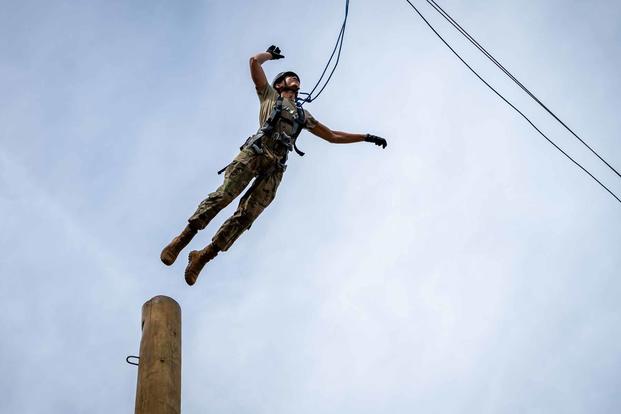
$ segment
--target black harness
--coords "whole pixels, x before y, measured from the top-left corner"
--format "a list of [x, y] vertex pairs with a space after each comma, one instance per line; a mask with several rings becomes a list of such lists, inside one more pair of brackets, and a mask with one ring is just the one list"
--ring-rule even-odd
[[[283, 97], [279, 96], [270, 114], [265, 122], [256, 134], [249, 138], [246, 142], [240, 149], [252, 147], [259, 153], [262, 153], [261, 141], [264, 136], [273, 137], [290, 151], [295, 150], [298, 155], [302, 156], [305, 154], [296, 147], [296, 140], [303, 128], [305, 121], [305, 112], [301, 106], [296, 105], [297, 112], [292, 119], [283, 116]], [[292, 125], [293, 130], [291, 135], [281, 132], [275, 132], [276, 128], [279, 122], [284, 122]]]
[[[304, 109], [298, 104], [296, 104], [297, 113], [290, 118], [283, 116], [283, 97], [279, 96], [270, 114], [264, 123], [255, 134], [248, 138], [244, 144], [240, 147], [240, 150], [250, 148], [257, 154], [263, 154], [263, 137], [270, 137], [285, 147], [287, 152], [280, 161], [280, 166], [284, 170], [286, 166], [289, 151], [295, 151], [300, 157], [306, 154], [298, 149], [296, 143], [297, 138], [302, 131], [306, 119]], [[292, 126], [292, 132], [290, 136], [284, 132], [276, 131], [279, 122], [284, 122]], [[218, 172], [219, 175], [227, 169], [228, 165]]]

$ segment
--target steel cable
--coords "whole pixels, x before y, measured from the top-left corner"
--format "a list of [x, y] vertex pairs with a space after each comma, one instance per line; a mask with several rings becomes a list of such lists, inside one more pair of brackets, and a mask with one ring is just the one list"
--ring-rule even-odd
[[621, 204], [621, 199], [585, 168], [562, 149], [545, 134], [522, 112], [502, 95], [474, 70], [454, 49], [437, 31], [410, 0], [405, 0], [415, 11], [419, 16], [435, 34], [458, 58], [470, 71], [499, 97], [518, 113], [540, 134], [551, 144], [571, 161], [588, 175], [610, 194]]
[[465, 37], [487, 57], [491, 61], [500, 69], [515, 83], [544, 109], [568, 131], [615, 173], [615, 174], [621, 178], [621, 174], [602, 157], [553, 112], [525, 86], [508, 70], [499, 62], [475, 39], [439, 5], [433, 0], [426, 0], [428, 4], [429, 4], [453, 26], [457, 30]]

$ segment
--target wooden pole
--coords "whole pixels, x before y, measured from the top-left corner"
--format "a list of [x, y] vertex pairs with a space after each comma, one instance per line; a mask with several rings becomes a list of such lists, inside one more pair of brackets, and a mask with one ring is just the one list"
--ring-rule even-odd
[[140, 345], [140, 353], [135, 410], [135, 414], [180, 414], [181, 398], [181, 309], [178, 303], [170, 297], [164, 296], [156, 296], [144, 304], [142, 308], [142, 337]]

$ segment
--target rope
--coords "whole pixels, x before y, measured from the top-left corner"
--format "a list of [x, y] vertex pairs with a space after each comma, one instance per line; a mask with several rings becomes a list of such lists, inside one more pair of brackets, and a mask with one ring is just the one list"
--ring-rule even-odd
[[[326, 87], [330, 81], [338, 65], [343, 45], [346, 26], [348, 17], [349, 5], [349, 0], [345, 0], [345, 15], [336, 43], [328, 61], [325, 66], [319, 79], [309, 93], [300, 92], [300, 95], [305, 95], [305, 98], [298, 98], [299, 104], [301, 107], [307, 102], [312, 102], [318, 98]], [[319, 86], [325, 75], [335, 55], [336, 53], [336, 58], [334, 66], [324, 84], [315, 96], [312, 95]]]

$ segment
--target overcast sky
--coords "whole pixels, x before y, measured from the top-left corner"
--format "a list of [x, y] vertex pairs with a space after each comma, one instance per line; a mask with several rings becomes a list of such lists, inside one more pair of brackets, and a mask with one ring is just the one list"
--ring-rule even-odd
[[[141, 305], [157, 294], [172, 296], [183, 310], [183, 412], [235, 414], [336, 413], [612, 413], [621, 410], [621, 204], [564, 157], [467, 70], [402, 1], [352, 0], [341, 64], [325, 93], [306, 108], [321, 122], [336, 130], [377, 134], [389, 139], [386, 151], [369, 144], [331, 145], [304, 131], [298, 142], [306, 157], [292, 156], [276, 200], [231, 249], [207, 265], [195, 287], [184, 284], [185, 251], [170, 269], [159, 262], [160, 250], [183, 226], [200, 201], [222, 182], [216, 172], [236, 155], [239, 145], [258, 128], [258, 103], [249, 74], [247, 58], [277, 43], [287, 58], [264, 65], [269, 78], [288, 68], [299, 72], [304, 90], [316, 81], [336, 39], [344, 10], [343, 1], [14, 1], [0, 0], [0, 290], [2, 338], [0, 342], [0, 413], [124, 413], [133, 412], [137, 370], [123, 359], [139, 352]], [[445, 0], [441, 5], [618, 170], [621, 166], [621, 80], [621, 3], [612, 0], [574, 1]], [[459, 38], [422, 0], [413, 0], [465, 57], [559, 144], [620, 195], [621, 180]], [[201, 249], [235, 208], [235, 202], [189, 245]]]

